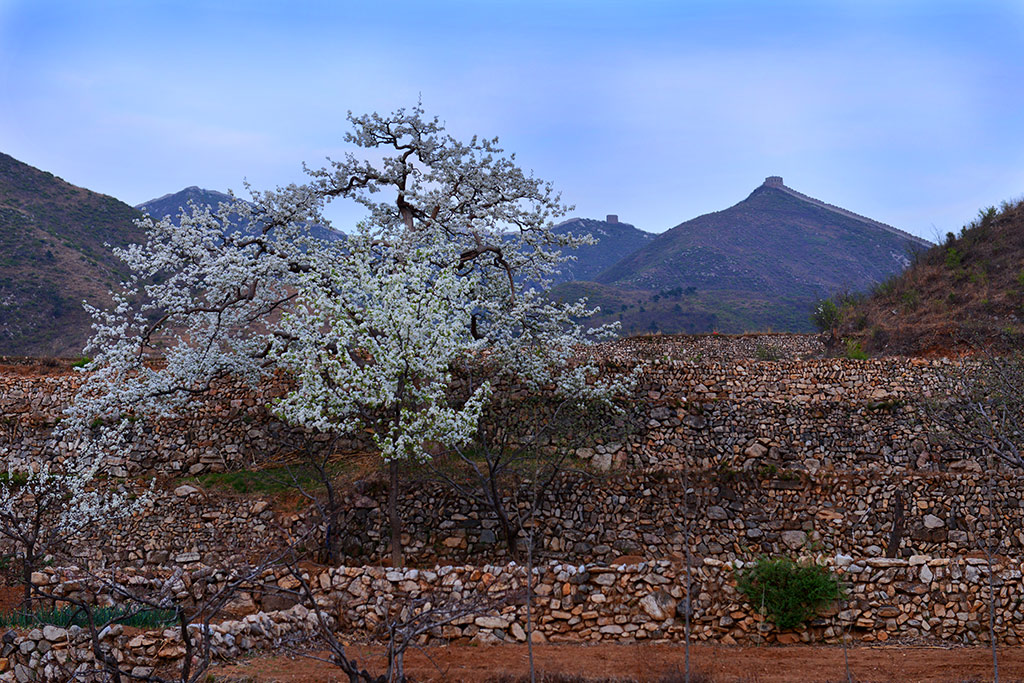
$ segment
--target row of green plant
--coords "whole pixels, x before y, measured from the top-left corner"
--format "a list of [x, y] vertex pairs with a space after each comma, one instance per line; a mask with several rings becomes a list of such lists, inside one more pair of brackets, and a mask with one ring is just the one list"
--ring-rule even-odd
[[[84, 627], [88, 625], [88, 616], [84, 609], [76, 607], [42, 608], [31, 611], [14, 611], [0, 614], [0, 627], [31, 628], [47, 625], [51, 625], [64, 628], [75, 625]], [[157, 628], [174, 624], [176, 620], [174, 611], [168, 610], [134, 610], [123, 607], [96, 607], [91, 610], [94, 624], [116, 623], [139, 628]]]
[[[311, 493], [319, 492], [323, 486], [322, 478], [315, 468], [307, 465], [288, 465], [255, 470], [244, 470], [225, 472], [206, 473], [183, 481], [195, 482], [205, 488], [233, 491], [244, 494], [278, 494], [295, 491], [298, 487]], [[350, 465], [341, 461], [327, 464], [330, 475], [343, 474]]]

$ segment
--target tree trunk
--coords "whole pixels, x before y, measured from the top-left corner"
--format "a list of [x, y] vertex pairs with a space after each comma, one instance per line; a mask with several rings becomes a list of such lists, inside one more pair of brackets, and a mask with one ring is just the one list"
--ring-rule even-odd
[[35, 568], [34, 546], [27, 546], [22, 569], [23, 579], [23, 598], [21, 606], [21, 610], [26, 613], [31, 612], [32, 587], [31, 576]]
[[886, 554], [886, 558], [894, 558], [897, 556], [902, 539], [904, 519], [903, 500], [901, 491], [896, 491], [894, 497], [894, 506], [892, 518], [892, 529], [887, 543]]
[[536, 674], [533, 644], [533, 618], [532, 611], [533, 589], [533, 555], [532, 551], [533, 543], [533, 530], [527, 536], [528, 543], [526, 552], [527, 554], [527, 563], [526, 567], [527, 573], [526, 616], [526, 629], [529, 669], [529, 677], [530, 683], [536, 683]]
[[401, 522], [398, 512], [399, 476], [397, 460], [393, 460], [389, 465], [390, 475], [390, 482], [388, 502], [388, 508], [391, 543], [391, 567], [404, 567], [404, 561], [401, 542]]
[[511, 559], [518, 563], [521, 558], [517, 547], [518, 533], [513, 527], [503, 504], [501, 496], [497, 486], [496, 475], [491, 471], [489, 477], [489, 490], [488, 494], [491, 501], [491, 505], [498, 519], [506, 544]]

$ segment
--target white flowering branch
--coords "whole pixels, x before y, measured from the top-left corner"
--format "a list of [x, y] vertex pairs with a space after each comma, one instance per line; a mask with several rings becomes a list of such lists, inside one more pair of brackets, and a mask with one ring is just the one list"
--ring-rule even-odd
[[97, 530], [100, 526], [135, 515], [150, 501], [151, 491], [138, 495], [123, 486], [104, 485], [96, 479], [105, 446], [85, 434], [77, 453], [57, 465], [45, 459], [19, 468], [15, 468], [6, 448], [0, 454], [7, 462], [6, 477], [0, 479], [0, 536], [14, 544], [21, 559], [24, 587], [24, 608], [28, 606], [32, 592], [31, 575], [48, 555], [68, 552], [71, 542]]
[[[566, 249], [594, 240], [553, 232], [553, 221], [567, 210], [549, 184], [524, 173], [493, 139], [456, 140], [418, 106], [409, 111], [348, 117], [354, 128], [345, 140], [368, 153], [362, 158], [352, 154], [310, 173], [311, 182], [253, 195], [253, 203], [227, 203], [215, 211], [193, 206], [174, 223], [144, 219], [147, 242], [117, 252], [134, 273], [108, 310], [93, 309], [95, 334], [87, 351], [94, 358], [70, 416], [79, 429], [99, 418], [109, 421], [174, 415], [217, 380], [230, 376], [256, 383], [285, 368], [295, 379], [294, 390], [271, 407], [280, 418], [311, 430], [370, 434], [384, 461], [391, 464], [392, 539], [397, 539], [399, 521], [394, 510], [398, 460], [427, 458], [430, 444], [460, 445], [472, 437], [491, 392], [486, 382], [460, 403], [450, 400], [451, 366], [456, 359], [485, 356], [495, 373], [510, 373], [535, 386], [557, 385], [568, 395], [589, 398], [609, 389], [592, 366], [571, 362], [575, 346], [609, 331], [607, 327], [586, 335], [577, 321], [591, 314], [584, 302], [556, 304], [545, 295]], [[328, 242], [312, 238], [309, 225], [329, 225], [321, 210], [331, 201], [360, 203], [368, 212], [357, 233], [346, 241]], [[159, 368], [148, 362], [156, 355], [163, 359]], [[393, 562], [401, 561], [393, 540]]]

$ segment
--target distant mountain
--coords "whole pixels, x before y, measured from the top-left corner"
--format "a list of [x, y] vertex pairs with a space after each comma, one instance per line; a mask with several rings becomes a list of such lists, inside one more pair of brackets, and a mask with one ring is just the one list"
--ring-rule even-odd
[[945, 241], [918, 257], [910, 268], [875, 287], [871, 295], [842, 302], [839, 335], [860, 341], [865, 350], [875, 353], [902, 353], [945, 352], [967, 344], [993, 346], [998, 350], [1020, 351], [1024, 346], [1024, 200], [1003, 202], [999, 209], [992, 207], [979, 212], [979, 217], [956, 234], [948, 233]]
[[565, 250], [565, 254], [575, 257], [576, 261], [568, 261], [560, 265], [561, 274], [554, 279], [555, 283], [576, 280], [591, 280], [600, 273], [612, 266], [624, 257], [637, 251], [656, 237], [654, 234], [643, 231], [630, 224], [619, 222], [617, 216], [609, 215], [605, 221], [585, 218], [573, 218], [556, 225], [552, 231], [559, 234], [571, 234], [578, 236], [589, 234], [598, 240], [597, 244], [580, 247], [574, 250]]
[[[195, 186], [190, 186], [178, 192], [165, 195], [139, 204], [136, 208], [156, 219], [170, 217], [173, 224], [178, 225], [178, 220], [182, 210], [186, 210], [190, 202], [198, 206], [207, 206], [214, 211], [223, 203], [231, 203], [235, 200], [228, 194]], [[329, 241], [344, 239], [344, 234], [320, 225], [316, 225], [311, 228], [312, 237]], [[240, 230], [248, 230], [250, 226], [237, 224], [228, 227], [227, 232], [236, 232]]]
[[142, 214], [114, 198], [74, 186], [55, 176], [0, 153], [0, 355], [79, 355], [90, 332], [90, 319], [81, 306], [84, 299], [94, 304], [109, 302], [108, 292], [127, 275], [125, 268], [106, 245], [123, 246], [138, 240], [140, 234], [132, 221]]
[[[602, 306], [602, 321], [621, 318], [625, 332], [702, 332], [707, 331], [738, 332], [773, 329], [779, 331], [811, 331], [809, 315], [815, 300], [840, 291], [863, 291], [906, 268], [915, 253], [932, 246], [926, 241], [884, 224], [802, 194], [784, 185], [781, 178], [774, 175], [735, 206], [684, 222], [652, 240], [595, 277], [595, 285], [589, 286], [593, 302]], [[581, 293], [587, 286], [575, 282], [575, 289]]]

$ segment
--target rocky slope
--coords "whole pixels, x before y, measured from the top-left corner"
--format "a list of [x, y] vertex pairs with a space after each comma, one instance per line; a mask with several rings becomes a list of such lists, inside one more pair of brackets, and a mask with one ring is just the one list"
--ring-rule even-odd
[[90, 331], [90, 320], [82, 306], [83, 299], [94, 304], [107, 301], [108, 292], [127, 273], [106, 244], [123, 246], [136, 240], [139, 234], [133, 220], [142, 214], [114, 198], [74, 186], [55, 176], [0, 153], [0, 355], [51, 355], [74, 356], [80, 354]]
[[963, 228], [958, 235], [950, 232], [943, 243], [920, 255], [911, 268], [877, 286], [869, 297], [847, 299], [841, 309], [840, 335], [858, 340], [866, 350], [876, 353], [916, 353], [947, 350], [969, 344], [993, 345], [1000, 349], [1020, 350], [1024, 344], [1024, 200], [1016, 200], [980, 211], [978, 219]]

